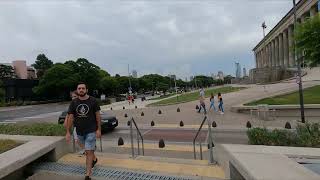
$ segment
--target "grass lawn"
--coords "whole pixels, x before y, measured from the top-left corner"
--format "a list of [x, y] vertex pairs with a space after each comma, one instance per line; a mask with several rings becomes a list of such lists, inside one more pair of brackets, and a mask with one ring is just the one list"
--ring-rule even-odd
[[26, 135], [45, 136], [64, 136], [66, 132], [64, 127], [63, 126], [63, 125], [56, 124], [42, 123], [37, 123], [35, 124], [22, 125], [16, 124], [0, 124], [0, 134], [19, 135]]
[[159, 100], [170, 97], [176, 95], [174, 94], [166, 94], [168, 95], [163, 95], [159, 97], [149, 99], [152, 100]]
[[[263, 99], [245, 104], [245, 105], [249, 105], [251, 106], [260, 104], [279, 105], [295, 104], [299, 104], [299, 95], [298, 91], [296, 92], [284, 95], [277, 96]], [[317, 86], [316, 86], [309, 88], [303, 90], [304, 98], [304, 103], [307, 104], [320, 104], [320, 85], [319, 85]]]
[[12, 140], [0, 140], [0, 154], [16, 147], [20, 145], [22, 144], [16, 142]]
[[[193, 92], [179, 95], [177, 99], [177, 97], [174, 97], [160, 101], [155, 103], [149, 104], [149, 106], [162, 106], [167, 105], [178, 104], [187, 102], [194, 101], [199, 99], [199, 92], [197, 91], [198, 92]], [[245, 88], [241, 87], [232, 87], [228, 86], [228, 87], [215, 88], [211, 89], [206, 89], [205, 92], [206, 97], [209, 97], [211, 94], [212, 92], [215, 96], [219, 92], [223, 94], [236, 91], [238, 91]]]

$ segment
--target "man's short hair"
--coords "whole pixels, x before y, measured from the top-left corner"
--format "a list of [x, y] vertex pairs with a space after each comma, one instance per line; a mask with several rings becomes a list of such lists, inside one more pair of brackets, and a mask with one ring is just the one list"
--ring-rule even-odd
[[81, 84], [85, 85], [85, 86], [87, 90], [88, 88], [86, 84], [87, 83], [82, 82], [78, 82], [80, 83], [77, 83], [77, 88], [79, 85], [83, 85]]

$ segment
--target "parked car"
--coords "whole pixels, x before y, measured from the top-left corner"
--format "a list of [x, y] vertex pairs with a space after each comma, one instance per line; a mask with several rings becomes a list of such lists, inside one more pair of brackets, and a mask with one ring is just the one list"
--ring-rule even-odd
[[[106, 132], [108, 130], [112, 130], [116, 127], [118, 126], [118, 119], [114, 116], [109, 115], [103, 112], [99, 112], [101, 113], [101, 128], [102, 132]], [[65, 120], [67, 113], [67, 111], [63, 111], [59, 117], [58, 120], [58, 124], [63, 124]]]

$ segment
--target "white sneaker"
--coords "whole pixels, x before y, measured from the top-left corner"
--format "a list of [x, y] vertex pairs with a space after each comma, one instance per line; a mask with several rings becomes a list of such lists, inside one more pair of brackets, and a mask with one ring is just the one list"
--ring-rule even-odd
[[219, 113], [222, 115], [225, 113], [223, 112]]
[[79, 155], [85, 155], [85, 150], [81, 150], [80, 152], [79, 150]]

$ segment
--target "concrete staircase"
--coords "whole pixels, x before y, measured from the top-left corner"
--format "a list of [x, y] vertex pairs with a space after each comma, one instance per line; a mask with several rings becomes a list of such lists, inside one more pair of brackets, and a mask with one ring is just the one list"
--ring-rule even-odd
[[[97, 153], [99, 160], [97, 165], [94, 169], [93, 178], [98, 180], [103, 179], [134, 179], [138, 180], [157, 179], [169, 179], [173, 180], [177, 179], [184, 180], [198, 180], [202, 179], [207, 180], [207, 179], [218, 180], [225, 179], [224, 171], [218, 165], [208, 165], [208, 161], [204, 160], [197, 160], [177, 158], [169, 158], [153, 156], [138, 156], [133, 159], [127, 154], [103, 153]], [[59, 161], [55, 162], [42, 163], [35, 166], [35, 174], [28, 180], [38, 180], [42, 179], [51, 180], [50, 178], [55, 179], [73, 179], [71, 180], [83, 179], [83, 175], [85, 171], [85, 156], [77, 154], [67, 154], [60, 159]]]
[[[103, 152], [100, 151], [100, 143], [98, 140], [97, 145], [98, 149], [96, 152], [98, 159], [98, 163], [94, 170], [93, 178], [98, 180], [103, 179], [131, 179], [142, 180], [153, 179], [190, 180], [207, 179], [220, 180], [225, 178], [224, 170], [217, 165], [209, 165], [208, 160], [208, 151], [206, 143], [203, 143], [203, 160], [200, 160], [200, 150], [199, 146], [196, 146], [196, 155], [198, 160], [194, 160], [193, 143], [188, 143], [166, 142], [165, 147], [160, 149], [158, 146], [158, 142], [152, 141], [148, 141], [144, 143], [145, 156], [142, 156], [142, 150], [138, 156], [138, 150], [136, 140], [134, 146], [135, 157], [132, 159], [131, 150], [131, 145], [126, 138], [124, 145], [119, 146], [115, 140], [111, 141], [104, 140], [102, 143]], [[79, 152], [66, 154], [56, 162], [46, 162], [34, 166], [34, 170], [35, 174], [28, 180], [38, 180], [43, 179], [50, 180], [50, 178], [55, 179], [83, 179], [85, 171], [85, 156], [80, 154]]]

